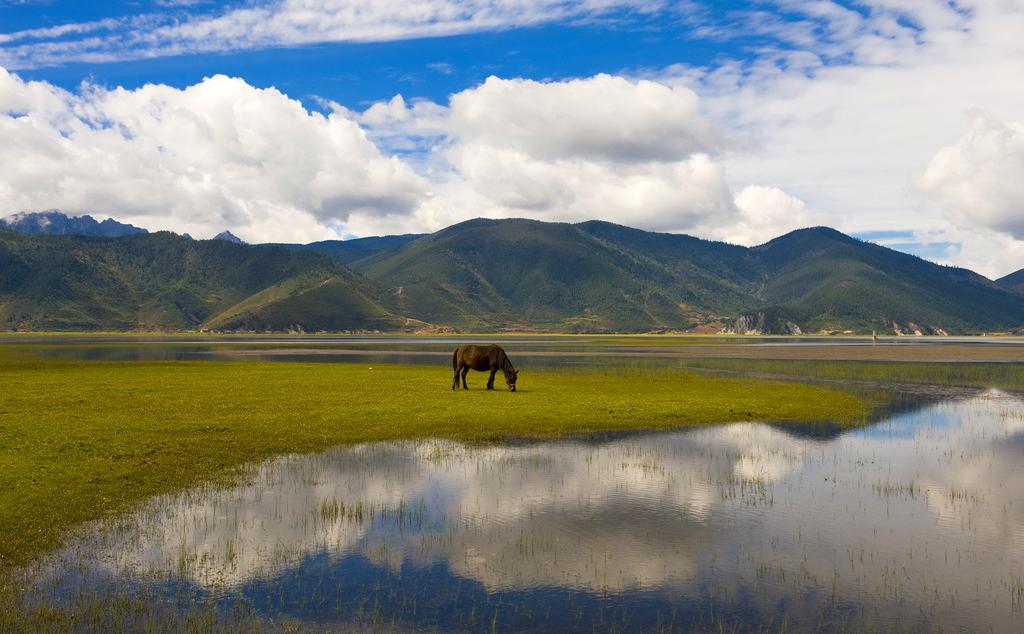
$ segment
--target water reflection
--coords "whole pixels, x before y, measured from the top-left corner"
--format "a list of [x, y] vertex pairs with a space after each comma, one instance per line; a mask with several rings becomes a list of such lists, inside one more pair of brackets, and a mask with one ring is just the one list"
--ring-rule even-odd
[[230, 490], [203, 490], [155, 500], [140, 513], [95, 533], [56, 556], [40, 584], [43, 600], [70, 601], [86, 587], [101, 594], [139, 592], [224, 605], [241, 601], [269, 620], [289, 616], [311, 623], [447, 629], [616, 628], [622, 629], [739, 627], [949, 629], [1009, 631], [1018, 626], [1024, 584], [1024, 466], [1024, 401], [995, 391], [969, 400], [942, 403], [895, 416], [879, 425], [829, 438], [817, 438], [754, 422], [628, 437], [475, 447], [447, 441], [372, 444], [277, 460], [259, 468], [248, 485]]

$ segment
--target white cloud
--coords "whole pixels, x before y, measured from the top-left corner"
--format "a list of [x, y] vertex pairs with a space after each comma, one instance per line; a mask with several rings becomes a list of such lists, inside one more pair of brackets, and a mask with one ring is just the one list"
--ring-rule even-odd
[[[709, 23], [707, 14], [699, 14], [712, 38], [743, 38], [751, 25], [776, 32], [752, 59], [719, 60], [705, 68], [677, 66], [646, 74], [670, 84], [687, 85], [700, 94], [702, 111], [715, 123], [731, 131], [736, 146], [719, 159], [728, 167], [729, 184], [738, 190], [750, 182], [775, 186], [805, 202], [808, 223], [834, 226], [848, 232], [876, 230], [949, 231], [949, 219], [939, 197], [928, 195], [919, 188], [921, 177], [938, 150], [953, 143], [964, 126], [965, 112], [981, 108], [1000, 121], [1019, 121], [1024, 102], [1019, 80], [1024, 74], [1024, 3], [981, 0], [864, 0], [852, 13], [832, 2], [803, 3], [787, 0], [765, 3], [762, 8], [782, 7], [791, 13], [783, 20], [774, 12], [756, 15], [741, 13], [722, 23]], [[1008, 256], [981, 271], [994, 276], [1024, 265], [1024, 259], [1010, 260]], [[966, 265], [980, 260], [968, 258], [968, 244], [949, 261]]]
[[240, 80], [217, 76], [181, 90], [163, 85], [147, 85], [135, 90], [107, 90], [86, 86], [77, 95], [41, 82], [26, 82], [0, 68], [0, 164], [0, 209], [15, 211], [57, 208], [70, 212], [109, 214], [152, 229], [167, 228], [204, 236], [228, 227], [247, 240], [304, 240], [335, 236], [325, 225], [345, 222], [352, 213], [400, 216], [411, 213], [426, 193], [427, 184], [407, 165], [396, 158], [382, 155], [356, 122], [338, 111], [326, 116], [311, 112], [274, 89], [257, 89]]
[[[672, 231], [691, 229], [719, 218], [727, 222], [736, 212], [722, 166], [703, 153], [680, 161], [618, 164], [576, 159], [570, 160], [546, 161], [522, 153], [480, 144], [459, 145], [450, 154], [459, 173], [448, 187], [470, 188], [480, 200], [481, 208], [495, 216], [524, 216], [553, 221], [579, 221], [598, 218], [650, 229]], [[474, 213], [470, 208], [459, 211]]]
[[953, 145], [941, 149], [930, 162], [921, 180], [921, 185], [924, 190], [937, 196], [948, 210], [951, 218], [958, 226], [965, 229], [985, 228], [1003, 232], [1017, 239], [1024, 239], [1024, 123], [1005, 123], [979, 113], [975, 118], [969, 131]]
[[[132, 211], [137, 224], [168, 227], [153, 219], [164, 208], [179, 228], [192, 227], [207, 209], [221, 224], [248, 223], [250, 240], [270, 239], [282, 224], [296, 237], [330, 234], [323, 222], [354, 235], [431, 230], [473, 216], [525, 216], [548, 220], [603, 218], [644, 228], [680, 231], [753, 244], [799, 225], [826, 224], [846, 231], [913, 230], [934, 242], [953, 241], [947, 262], [967, 265], [993, 277], [1024, 266], [1024, 224], [1016, 216], [1019, 124], [999, 123], [958, 140], [968, 111], [983, 108], [992, 122], [1019, 121], [1024, 102], [1018, 79], [1024, 75], [1024, 6], [1019, 1], [863, 0], [852, 10], [838, 3], [770, 0], [749, 11], [681, 13], [695, 25], [691, 35], [719, 40], [757, 36], [758, 54], [743, 60], [718, 60], [706, 68], [679, 66], [622, 77], [605, 75], [560, 82], [492, 78], [441, 103], [398, 97], [358, 113], [332, 103], [330, 118], [308, 112], [278, 93], [245, 87], [262, 104], [292, 103], [281, 132], [262, 126], [260, 117], [210, 120], [234, 132], [176, 147], [177, 160], [138, 150], [181, 138], [165, 119], [179, 107], [191, 116], [226, 105], [185, 98], [200, 86], [178, 91], [159, 87], [70, 95], [45, 84], [8, 81], [0, 90], [9, 112], [32, 112], [33, 117], [0, 119], [18, 134], [6, 145], [26, 144], [22, 154], [37, 163], [0, 173], [0, 203], [12, 211], [73, 203], [83, 210]], [[89, 56], [174, 53], [196, 46], [247, 47], [330, 39], [414, 37], [440, 31], [479, 30], [599, 15], [624, 7], [645, 11], [660, 4], [642, 1], [574, 3], [544, 0], [437, 2], [277, 2], [137, 29], [137, 40], [121, 48], [100, 30], [84, 35], [92, 49], [76, 43], [74, 28], [58, 40], [24, 36], [0, 54], [24, 64], [42, 64], [46, 55]], [[303, 137], [313, 150], [259, 169], [272, 147]], [[130, 95], [116, 112], [109, 95]], [[182, 175], [208, 173], [202, 187]], [[42, 116], [41, 139], [26, 136]], [[178, 96], [165, 102], [155, 101], [162, 89]], [[265, 145], [235, 142], [251, 134]], [[323, 139], [315, 132], [329, 129], [339, 137]]]
[[[394, 98], [357, 113], [330, 102], [331, 115], [312, 113], [276, 90], [258, 90], [241, 80], [218, 76], [182, 90], [154, 84], [133, 90], [84, 87], [77, 95], [4, 72], [0, 77], [0, 158], [13, 167], [0, 174], [0, 209], [12, 212], [56, 208], [72, 213], [108, 214], [150, 229], [166, 228], [206, 237], [227, 227], [248, 241], [309, 240], [328, 237], [433, 230], [473, 217], [529, 217], [551, 221], [580, 221], [598, 218], [653, 230], [694, 232], [750, 244], [795, 226], [801, 202], [774, 188], [749, 187], [736, 198], [717, 155], [728, 146], [727, 136], [700, 114], [698, 97], [690, 89], [603, 75], [563, 82], [492, 79], [453, 96], [447, 105]], [[410, 162], [385, 155], [376, 144], [412, 157]]]
[[[751, 189], [744, 197], [745, 207], [738, 207], [723, 164], [715, 157], [731, 146], [727, 134], [701, 114], [699, 97], [688, 88], [606, 75], [556, 82], [490, 77], [482, 84], [454, 95], [446, 106], [421, 101], [410, 104], [400, 97], [373, 105], [359, 117], [372, 136], [393, 149], [413, 139], [426, 140], [432, 150], [421, 166], [435, 184], [434, 195], [417, 211], [418, 230], [435, 229], [472, 217], [527, 217], [551, 221], [579, 221], [598, 218], [652, 230], [697, 232], [742, 242], [759, 241], [774, 231], [793, 228], [794, 215], [787, 213], [801, 204], [797, 200], [771, 188]], [[370, 233], [383, 229], [375, 218], [361, 218], [350, 227], [354, 233]]]
[[631, 81], [624, 78], [602, 74], [590, 78], [558, 82], [489, 78], [480, 86], [454, 95], [451, 100], [450, 126], [463, 140], [518, 151], [543, 160], [576, 159], [624, 162], [684, 160], [693, 154], [714, 152], [723, 146], [723, 136], [699, 111], [699, 98], [692, 90], [681, 86], [673, 87], [647, 80]]
[[[239, 50], [329, 42], [387, 41], [458, 34], [533, 25], [559, 20], [594, 18], [616, 10], [651, 11], [663, 5], [660, 0], [380, 0], [261, 0], [219, 13], [151, 14], [115, 21], [63, 25], [52, 29], [16, 32], [0, 36], [0, 64], [12, 69], [58, 65], [74, 61], [90, 62], [148, 58], [200, 52]], [[28, 41], [15, 47], [4, 43]], [[180, 7], [193, 3], [173, 2]]]
[[734, 243], [749, 245], [762, 244], [786, 232], [811, 224], [804, 212], [805, 206], [803, 201], [790, 195], [775, 187], [748, 185], [735, 196], [735, 203], [741, 213], [740, 219], [722, 231], [720, 237]]
[[995, 231], [984, 227], [964, 228], [953, 225], [923, 235], [922, 243], [948, 242], [952, 243], [946, 257], [936, 259], [941, 263], [965, 267], [994, 279], [998, 278], [1020, 269], [1024, 266], [1024, 242], [1004, 233]]
[[94, 21], [78, 23], [72, 23], [51, 27], [24, 30], [0, 35], [0, 45], [26, 40], [52, 40], [71, 35], [78, 35], [116, 28], [123, 23], [115, 19], [104, 19]]

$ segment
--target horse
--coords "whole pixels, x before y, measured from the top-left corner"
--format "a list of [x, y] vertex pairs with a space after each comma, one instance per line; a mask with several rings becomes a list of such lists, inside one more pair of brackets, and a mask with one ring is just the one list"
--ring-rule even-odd
[[495, 376], [498, 370], [502, 369], [509, 392], [516, 392], [517, 371], [502, 348], [494, 344], [486, 346], [472, 345], [462, 345], [453, 352], [453, 363], [454, 377], [452, 387], [453, 392], [458, 387], [460, 372], [463, 389], [468, 389], [466, 382], [466, 376], [470, 369], [478, 371], [490, 371], [486, 389], [493, 390]]

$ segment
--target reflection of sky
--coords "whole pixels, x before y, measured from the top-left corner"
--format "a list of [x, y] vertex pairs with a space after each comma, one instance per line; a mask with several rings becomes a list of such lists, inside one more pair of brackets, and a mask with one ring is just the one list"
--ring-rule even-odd
[[[1013, 621], [1012, 579], [1024, 577], [1024, 481], [1015, 476], [1024, 468], [1024, 402], [994, 392], [971, 400], [939, 404], [830, 439], [795, 437], [776, 427], [747, 423], [620, 438], [606, 442], [568, 441], [476, 447], [447, 441], [363, 445], [306, 457], [288, 457], [262, 466], [249, 485], [228, 491], [193, 492], [157, 501], [127, 522], [128, 529], [98, 534], [84, 565], [101, 577], [134, 584], [153, 577], [182, 579], [187, 585], [219, 595], [258, 596], [275, 611], [316, 620], [351, 614], [356, 596], [403, 616], [411, 596], [435, 611], [414, 624], [469, 624], [463, 612], [483, 605], [577, 601], [585, 622], [608, 601], [651, 625], [650, 610], [691, 612], [707, 600], [739, 621], [771, 618], [783, 604], [793, 625], [822, 626], [824, 616], [914, 627], [925, 624], [1006, 629]], [[302, 589], [315, 586], [323, 593], [322, 611], [301, 601]], [[464, 603], [442, 599], [457, 590]], [[507, 613], [508, 626], [527, 626]]]

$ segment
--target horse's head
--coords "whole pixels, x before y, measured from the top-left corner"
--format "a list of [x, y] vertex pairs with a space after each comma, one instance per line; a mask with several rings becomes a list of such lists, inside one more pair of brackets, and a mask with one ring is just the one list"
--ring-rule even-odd
[[505, 378], [508, 388], [510, 392], [516, 392], [516, 383], [518, 374], [518, 370], [513, 369], [505, 371]]

